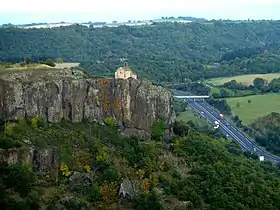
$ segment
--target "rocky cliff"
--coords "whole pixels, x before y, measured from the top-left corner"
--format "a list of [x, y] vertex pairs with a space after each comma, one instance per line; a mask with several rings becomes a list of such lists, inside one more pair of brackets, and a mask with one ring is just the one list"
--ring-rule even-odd
[[63, 119], [67, 119], [73, 122], [79, 122], [83, 120], [96, 121], [101, 121], [107, 117], [112, 117], [116, 119], [119, 127], [129, 134], [133, 133], [147, 138], [149, 130], [152, 124], [156, 119], [160, 118], [164, 120], [166, 125], [166, 134], [172, 133], [172, 126], [175, 116], [172, 104], [172, 98], [171, 93], [162, 87], [155, 86], [149, 82], [143, 82], [132, 79], [124, 80], [120, 80], [100, 78], [91, 78], [82, 71], [66, 69], [59, 69], [41, 70], [18, 71], [8, 72], [0, 74], [0, 119], [30, 118], [37, 116], [43, 117], [50, 122], [58, 122]]

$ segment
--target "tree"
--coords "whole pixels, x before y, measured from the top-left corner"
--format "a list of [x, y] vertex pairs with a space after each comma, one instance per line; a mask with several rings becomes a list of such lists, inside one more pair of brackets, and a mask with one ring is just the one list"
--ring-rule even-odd
[[154, 140], [159, 141], [163, 140], [165, 128], [165, 125], [164, 120], [160, 119], [156, 121], [152, 124], [151, 129], [151, 138]]
[[265, 86], [267, 82], [267, 81], [262, 78], [255, 78], [253, 81], [253, 86], [259, 90], [262, 90]]
[[239, 103], [241, 102], [237, 102], [236, 105], [237, 108], [239, 108], [241, 104]]
[[58, 63], [63, 63], [64, 62], [62, 58], [57, 58], [56, 61]]
[[51, 67], [55, 67], [55, 63], [50, 59], [48, 59], [45, 61], [41, 63], [47, 65]]
[[222, 88], [220, 91], [220, 96], [223, 98], [231, 96], [230, 95], [230, 94], [226, 89]]
[[253, 102], [249, 99], [248, 102], [249, 104]]

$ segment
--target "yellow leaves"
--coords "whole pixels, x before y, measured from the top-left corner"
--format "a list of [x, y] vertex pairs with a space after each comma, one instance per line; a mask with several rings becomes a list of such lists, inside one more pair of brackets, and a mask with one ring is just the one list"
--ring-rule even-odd
[[71, 161], [71, 165], [73, 168], [73, 170], [82, 172], [87, 171], [85, 172], [90, 172], [90, 166], [92, 163], [92, 156], [89, 150], [88, 149], [84, 149], [82, 150], [78, 149], [73, 151]]
[[38, 117], [34, 117], [33, 119], [32, 117], [31, 123], [31, 127], [34, 129], [38, 128], [38, 124], [39, 118]]
[[179, 146], [180, 142], [179, 140], [175, 140], [174, 144], [175, 146]]
[[145, 171], [143, 169], [139, 169], [136, 173], [138, 176], [139, 174], [140, 179], [144, 179], [143, 178], [145, 174]]
[[5, 126], [4, 130], [4, 134], [11, 136], [13, 133], [13, 127], [11, 123], [6, 123]]
[[62, 175], [63, 175], [67, 177], [69, 177], [71, 174], [71, 170], [70, 172], [68, 166], [64, 163], [63, 162], [60, 166], [60, 171], [61, 169]]
[[108, 147], [104, 146], [100, 148], [96, 157], [96, 161], [100, 163], [106, 164], [109, 163], [109, 153], [108, 155], [109, 150]]
[[175, 147], [181, 146], [179, 145], [185, 140], [183, 139], [185, 138], [181, 137], [177, 139], [176, 139], [172, 145]]
[[107, 117], [104, 119], [104, 123], [108, 126], [112, 128], [116, 127], [117, 123], [116, 119], [115, 119], [111, 117]]
[[150, 190], [150, 183], [148, 179], [145, 179], [141, 181], [140, 188], [141, 190], [144, 194], [145, 195], [147, 196], [149, 194]]
[[86, 171], [87, 172], [89, 173], [91, 170], [91, 169], [89, 165], [85, 165], [84, 168]]
[[157, 174], [153, 173], [153, 174], [149, 176], [151, 177], [149, 177], [151, 181], [151, 183], [154, 187], [158, 185], [159, 183], [159, 179]]
[[111, 204], [115, 202], [116, 202], [117, 198], [117, 192], [118, 188], [116, 184], [115, 183], [111, 183], [109, 184], [105, 184], [101, 186], [100, 187], [100, 196], [102, 201], [107, 204]]

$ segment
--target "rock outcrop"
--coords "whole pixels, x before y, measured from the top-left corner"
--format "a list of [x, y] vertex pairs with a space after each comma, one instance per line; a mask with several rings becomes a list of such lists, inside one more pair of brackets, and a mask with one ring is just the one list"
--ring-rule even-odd
[[79, 122], [83, 120], [96, 121], [101, 121], [108, 117], [112, 117], [116, 119], [119, 126], [128, 134], [137, 134], [142, 137], [148, 138], [151, 125], [155, 120], [160, 118], [164, 120], [166, 125], [166, 134], [169, 135], [172, 131], [172, 125], [175, 119], [175, 115], [173, 110], [171, 93], [163, 87], [153, 85], [151, 82], [145, 82], [132, 79], [125, 80], [119, 79], [91, 78], [82, 71], [66, 69], [52, 69], [48, 70], [38, 70], [15, 72], [9, 72], [0, 74], [0, 119], [31, 118], [35, 116], [43, 117], [50, 122], [60, 122], [63, 118], [75, 122]]

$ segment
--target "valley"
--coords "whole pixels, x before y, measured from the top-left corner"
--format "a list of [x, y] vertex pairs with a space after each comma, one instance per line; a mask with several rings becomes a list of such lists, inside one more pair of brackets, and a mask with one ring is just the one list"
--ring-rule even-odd
[[[279, 132], [280, 118], [280, 52], [279, 47], [280, 21], [241, 21], [237, 23], [219, 20], [207, 24], [195, 22], [186, 24], [167, 22], [155, 23], [151, 26], [133, 27], [127, 26], [96, 28], [77, 25], [44, 29], [23, 29], [12, 27], [0, 28], [0, 119], [0, 204], [5, 209], [73, 209], [77, 210], [92, 209], [137, 209], [141, 210], [226, 209], [280, 209], [280, 172], [279, 168], [280, 144]], [[207, 102], [174, 99], [171, 88], [197, 95], [211, 95]], [[220, 120], [220, 128], [214, 130], [213, 123]], [[218, 113], [225, 115], [223, 120]], [[259, 159], [264, 154], [265, 160]]]

